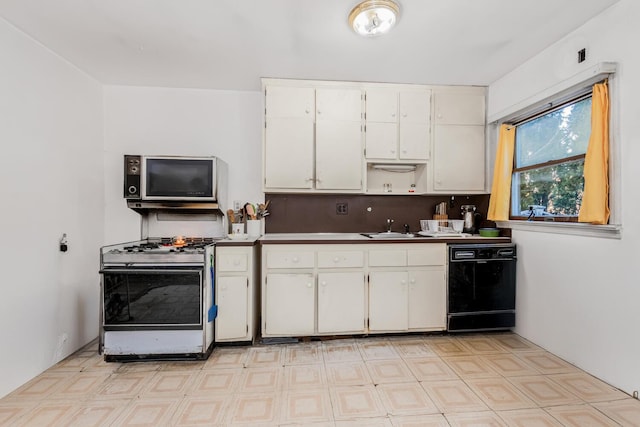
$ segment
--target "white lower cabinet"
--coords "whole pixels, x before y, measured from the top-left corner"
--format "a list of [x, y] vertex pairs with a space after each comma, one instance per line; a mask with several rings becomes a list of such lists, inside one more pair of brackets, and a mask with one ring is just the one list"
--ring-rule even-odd
[[314, 334], [315, 302], [315, 290], [313, 274], [268, 274], [266, 278], [263, 325], [264, 323], [266, 335], [298, 336]]
[[446, 326], [446, 281], [444, 268], [438, 268], [429, 270], [417, 270], [409, 272], [408, 297], [409, 297], [408, 308], [408, 327], [411, 331], [413, 329], [430, 330], [444, 330]]
[[437, 243], [378, 243], [372, 244], [292, 245], [287, 244], [263, 245], [262, 267], [262, 336], [267, 337], [353, 334], [373, 332], [395, 332], [444, 330], [446, 313], [446, 245]]
[[362, 270], [352, 272], [332, 272], [318, 273], [318, 297], [317, 301], [318, 311], [318, 332], [322, 334], [329, 333], [363, 333], [365, 329], [365, 278]]
[[217, 306], [217, 316], [215, 320], [215, 334], [214, 338], [216, 342], [230, 342], [253, 341], [257, 334], [258, 328], [258, 294], [255, 289], [259, 280], [257, 263], [256, 246], [232, 246], [216, 245], [215, 278], [215, 302]]
[[369, 330], [377, 332], [389, 331], [440, 330], [445, 330], [446, 304], [446, 292], [444, 268], [430, 270], [388, 271], [371, 272], [369, 284]]
[[369, 274], [369, 329], [376, 332], [385, 331], [406, 331], [408, 328], [408, 273], [400, 271], [376, 271]]
[[248, 311], [248, 278], [240, 276], [238, 277], [220, 277], [217, 284], [218, 292], [217, 298], [218, 314], [216, 321], [216, 332], [215, 337], [217, 341], [237, 339], [242, 339], [247, 335], [248, 329], [247, 315]]

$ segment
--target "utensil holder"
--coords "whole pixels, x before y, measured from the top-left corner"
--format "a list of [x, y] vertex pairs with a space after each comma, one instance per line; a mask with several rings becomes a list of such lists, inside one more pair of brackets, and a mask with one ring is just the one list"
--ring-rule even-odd
[[434, 214], [433, 216], [433, 220], [438, 220], [440, 229], [441, 228], [447, 228], [448, 226], [448, 215], [446, 214]]
[[248, 236], [260, 236], [261, 234], [261, 220], [247, 220], [246, 227]]

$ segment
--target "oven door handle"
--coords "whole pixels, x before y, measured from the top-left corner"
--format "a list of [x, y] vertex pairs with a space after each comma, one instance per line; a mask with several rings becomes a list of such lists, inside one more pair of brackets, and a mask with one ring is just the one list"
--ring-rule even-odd
[[202, 273], [202, 268], [169, 269], [140, 268], [128, 268], [116, 269], [111, 268], [99, 270], [99, 274], [106, 274], [110, 273], [121, 274], [154, 274], [177, 273], [186, 273], [184, 272]]

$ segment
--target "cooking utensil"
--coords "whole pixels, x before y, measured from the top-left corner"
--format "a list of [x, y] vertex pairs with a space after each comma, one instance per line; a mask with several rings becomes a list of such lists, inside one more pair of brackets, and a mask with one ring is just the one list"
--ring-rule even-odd
[[235, 215], [233, 209], [228, 209], [227, 213], [229, 220], [230, 223], [234, 223], [235, 221]]
[[257, 219], [255, 209], [253, 205], [249, 203], [248, 202], [245, 206], [245, 208], [247, 215], [248, 219], [254, 220]]

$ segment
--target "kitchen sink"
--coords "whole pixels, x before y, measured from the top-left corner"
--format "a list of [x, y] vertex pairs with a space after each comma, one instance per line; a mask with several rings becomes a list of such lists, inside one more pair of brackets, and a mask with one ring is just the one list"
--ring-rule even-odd
[[414, 238], [417, 236], [412, 233], [388, 232], [380, 232], [376, 233], [362, 233], [362, 235], [370, 238], [383, 239], [409, 239]]

